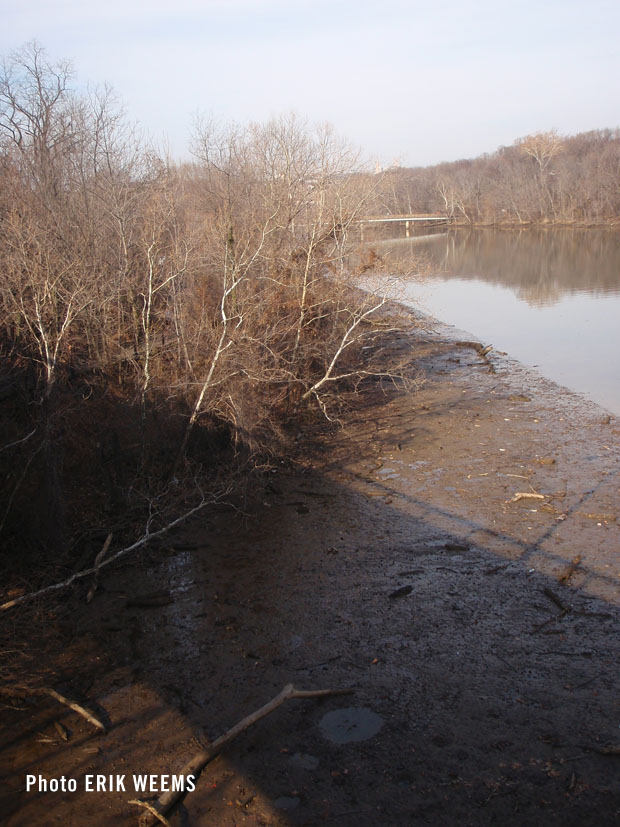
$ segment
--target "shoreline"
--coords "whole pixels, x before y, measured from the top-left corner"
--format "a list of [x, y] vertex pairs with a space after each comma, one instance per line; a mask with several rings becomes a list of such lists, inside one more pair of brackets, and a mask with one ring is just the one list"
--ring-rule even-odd
[[456, 221], [448, 226], [460, 229], [504, 229], [508, 230], [523, 229], [540, 229], [544, 230], [565, 229], [601, 229], [618, 230], [620, 226], [620, 219], [617, 218], [612, 220], [601, 222], [576, 221], [572, 222], [567, 221], [557, 222], [543, 222], [527, 221], [523, 222], [513, 221], [484, 223], [480, 222]]
[[[8, 712], [0, 756], [4, 770], [14, 767], [3, 805], [9, 826], [47, 821], [91, 825], [135, 824], [135, 813], [120, 792], [24, 795], [21, 775], [81, 777], [85, 773], [176, 773], [196, 749], [195, 734], [218, 735], [292, 681], [304, 688], [356, 687], [355, 698], [285, 706], [238, 741], [206, 771], [184, 803], [189, 823], [212, 825], [396, 825], [440, 820], [443, 825], [499, 822], [509, 825], [611, 823], [620, 812], [615, 764], [599, 750], [617, 739], [620, 644], [619, 420], [600, 407], [492, 350], [493, 374], [475, 350], [455, 347], [460, 331], [443, 327], [422, 330], [418, 327], [391, 339], [394, 353], [408, 352], [426, 377], [413, 396], [395, 392], [377, 382], [362, 392], [340, 432], [316, 431], [314, 457], [265, 478], [257, 512], [245, 519], [221, 512], [196, 521], [160, 546], [104, 575], [101, 591], [88, 608], [79, 589], [69, 594], [51, 659], [72, 687], [104, 711], [111, 725], [106, 736], [94, 736], [84, 720], [50, 703]], [[325, 736], [325, 715], [343, 709], [368, 709], [382, 721], [378, 733], [345, 744]], [[166, 600], [136, 606], [135, 597], [163, 593]], [[56, 719], [72, 733], [66, 744], [54, 732]], [[408, 317], [420, 321], [419, 315], [404, 305]], [[53, 740], [41, 743], [36, 731]]]
[[[466, 394], [466, 412], [449, 426], [460, 446], [467, 445], [467, 435], [487, 440], [482, 454], [492, 458], [496, 464], [516, 464], [529, 473], [513, 476], [515, 480], [528, 476], [551, 489], [551, 481], [566, 479], [565, 496], [578, 496], [580, 486], [593, 506], [587, 514], [613, 517], [600, 527], [618, 529], [609, 543], [609, 555], [613, 557], [614, 544], [620, 544], [619, 488], [614, 489], [620, 480], [620, 415], [589, 398], [585, 394], [562, 385], [507, 353], [493, 349], [481, 356], [488, 343], [477, 339], [472, 333], [437, 319], [403, 303], [396, 303], [397, 308], [414, 321], [413, 345], [420, 344], [435, 352], [421, 358], [423, 365], [429, 371], [419, 395], [439, 399], [453, 393], [453, 401]], [[471, 439], [471, 451], [464, 450], [459, 457], [441, 457], [446, 470], [457, 476], [462, 473], [461, 460], [472, 470], [480, 460], [472, 457], [476, 447]], [[535, 447], [534, 470], [525, 468], [527, 450], [519, 457], [519, 445], [529, 445], [530, 454]], [[613, 599], [620, 603], [620, 561], [616, 560]], [[416, 416], [430, 407], [423, 401], [411, 418], [412, 431], [416, 432]], [[413, 453], [439, 455], [422, 445], [413, 449]], [[491, 413], [486, 423], [475, 421], [491, 406]], [[434, 435], [440, 442], [443, 435], [440, 426], [433, 424]], [[489, 513], [486, 521], [496, 523], [498, 519]], [[463, 509], [464, 516], [473, 507], [470, 502]], [[594, 509], [595, 502], [600, 502], [600, 508]], [[393, 459], [393, 450], [386, 458]]]
[[598, 408], [603, 419], [608, 416], [615, 419], [620, 423], [620, 413], [588, 396], [586, 392], [574, 389], [546, 375], [540, 368], [529, 365], [506, 351], [499, 350], [490, 343], [477, 338], [476, 334], [416, 309], [413, 303], [409, 305], [402, 301], [402, 307], [413, 315], [411, 316], [434, 332], [437, 336], [455, 344], [459, 341], [476, 342], [484, 347], [492, 345], [488, 355], [490, 361], [499, 366], [505, 379], [510, 380], [511, 376], [525, 382], [531, 382], [543, 393], [555, 395], [566, 402], [569, 409], [575, 408], [579, 410], [592, 406], [592, 414], [595, 415]]
[[[480, 335], [499, 352], [507, 351], [510, 358], [546, 376], [554, 382], [588, 398], [616, 416], [620, 415], [620, 374], [605, 356], [614, 352], [619, 342], [613, 322], [615, 309], [620, 309], [617, 284], [612, 284], [613, 267], [609, 272], [598, 270], [598, 279], [588, 276], [580, 286], [577, 270], [572, 271], [566, 282], [554, 281], [552, 269], [548, 275], [548, 290], [531, 280], [515, 264], [513, 277], [503, 272], [497, 256], [510, 254], [510, 244], [504, 245], [500, 236], [494, 236], [488, 250], [475, 232], [469, 253], [467, 244], [455, 242], [455, 248], [440, 235], [384, 241], [376, 246], [380, 254], [414, 264], [416, 254], [429, 257], [429, 274], [419, 284], [414, 276], [410, 286], [406, 278], [400, 286], [400, 301], [418, 312], [422, 309], [448, 337], [452, 326], [460, 338], [470, 339]], [[561, 254], [566, 261], [572, 246]], [[433, 238], [438, 238], [438, 245], [429, 244]], [[478, 244], [485, 253], [475, 252]], [[499, 277], [491, 265], [497, 266]]]

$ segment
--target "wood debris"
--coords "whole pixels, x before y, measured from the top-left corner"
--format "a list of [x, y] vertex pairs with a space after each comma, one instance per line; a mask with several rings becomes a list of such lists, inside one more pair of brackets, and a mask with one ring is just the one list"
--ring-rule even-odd
[[83, 717], [97, 729], [102, 732], [106, 733], [106, 726], [90, 711], [76, 702], [70, 699], [50, 688], [43, 688], [36, 691], [36, 694], [46, 694], [68, 707]]
[[571, 607], [567, 604], [553, 591], [547, 587], [543, 589], [543, 593], [554, 603], [560, 608], [563, 613], [567, 613], [571, 611]]
[[[180, 775], [198, 777], [206, 765], [222, 751], [229, 743], [255, 723], [265, 717], [289, 699], [304, 699], [353, 694], [354, 689], [297, 690], [292, 684], [287, 684], [279, 694], [262, 707], [242, 720], [209, 746], [198, 753], [181, 770]], [[142, 807], [148, 810], [140, 818], [140, 826], [154, 825], [157, 821], [166, 824], [165, 816], [186, 793], [175, 790], [164, 793], [157, 801], [154, 806], [143, 801], [133, 800], [129, 803]]]
[[534, 499], [541, 500], [545, 499], [545, 495], [536, 493], [522, 492], [518, 492], [510, 499], [505, 502], [513, 503], [518, 501], [522, 499]]
[[562, 574], [558, 578], [559, 583], [568, 583], [574, 573], [581, 563], [582, 559], [581, 555], [577, 555], [571, 562]]

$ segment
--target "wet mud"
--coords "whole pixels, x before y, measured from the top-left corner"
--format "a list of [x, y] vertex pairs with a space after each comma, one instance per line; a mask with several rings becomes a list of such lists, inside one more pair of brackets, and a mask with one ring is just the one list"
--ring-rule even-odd
[[[292, 682], [301, 689], [356, 688], [353, 696], [290, 701], [246, 732], [209, 766], [169, 822], [174, 825], [519, 825], [603, 825], [620, 823], [620, 424], [614, 416], [493, 352], [488, 355], [496, 373], [473, 351], [461, 349], [441, 331], [404, 336], [395, 346], [412, 348], [425, 380], [414, 395], [397, 394], [379, 384], [365, 393], [338, 433], [315, 434], [312, 458], [265, 476], [259, 504], [247, 515], [221, 508], [102, 577], [102, 588], [88, 608], [81, 593], [72, 593], [41, 628], [56, 689], [86, 699], [110, 724], [102, 736], [76, 714], [40, 697], [2, 710], [0, 820], [9, 825], [120, 825], [137, 823], [136, 792], [84, 792], [84, 774], [178, 773], [192, 755]], [[77, 793], [23, 792], [27, 774], [78, 779]], [[55, 722], [68, 730], [64, 741]]]

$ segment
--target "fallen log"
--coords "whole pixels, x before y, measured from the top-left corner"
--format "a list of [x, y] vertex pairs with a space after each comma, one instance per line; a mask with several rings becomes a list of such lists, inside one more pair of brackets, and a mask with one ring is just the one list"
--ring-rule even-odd
[[493, 346], [489, 345], [486, 347], [479, 342], [471, 341], [457, 341], [455, 343], [456, 347], [466, 348], [470, 348], [476, 351], [482, 360], [487, 364], [490, 373], [495, 373], [496, 371], [494, 366], [489, 359], [488, 354], [493, 350]]

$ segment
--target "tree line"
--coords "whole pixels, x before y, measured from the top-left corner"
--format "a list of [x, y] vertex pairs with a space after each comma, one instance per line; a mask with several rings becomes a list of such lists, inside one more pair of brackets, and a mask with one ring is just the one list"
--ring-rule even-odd
[[416, 212], [429, 213], [446, 213], [461, 223], [474, 224], [609, 224], [620, 220], [620, 128], [595, 130], [565, 137], [554, 130], [533, 134], [517, 140], [513, 145], [499, 148], [496, 152], [471, 159], [439, 164], [431, 167], [392, 169], [388, 174], [389, 184], [384, 209], [397, 214]]
[[[31, 44], [4, 61], [0, 78], [0, 360], [0, 468], [4, 490], [0, 508], [0, 535], [6, 547], [34, 547], [60, 554], [91, 530], [134, 508], [153, 514], [188, 501], [221, 476], [222, 468], [261, 462], [286, 446], [289, 424], [313, 412], [333, 419], [340, 390], [370, 372], [370, 345], [383, 323], [375, 318], [385, 300], [375, 293], [355, 291], [349, 261], [360, 231], [356, 222], [376, 197], [380, 181], [360, 171], [358, 157], [326, 127], [311, 127], [292, 116], [241, 127], [202, 122], [193, 131], [193, 163], [176, 164], [137, 135], [109, 89], [77, 93], [70, 64], [50, 61], [41, 46]], [[381, 260], [361, 255], [359, 269], [378, 272]]]

